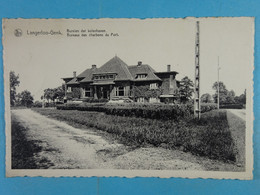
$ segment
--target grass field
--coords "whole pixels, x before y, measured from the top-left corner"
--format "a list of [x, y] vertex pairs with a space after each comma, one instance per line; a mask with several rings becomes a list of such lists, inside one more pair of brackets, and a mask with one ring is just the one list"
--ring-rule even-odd
[[188, 151], [195, 155], [206, 156], [212, 159], [216, 159], [224, 161], [224, 162], [236, 160], [236, 152], [233, 139], [232, 139], [228, 124], [226, 111], [213, 111], [203, 114], [200, 121], [191, 118], [188, 120], [181, 120], [177, 122], [170, 120], [166, 121], [147, 119], [132, 117], [115, 116], [97, 112], [80, 111], [70, 110], [40, 109], [33, 109], [36, 111], [51, 118], [52, 118], [64, 121], [73, 126], [84, 125], [82, 126], [93, 127], [109, 133], [126, 145], [134, 145], [139, 146], [152, 145], [172, 149], [178, 149], [184, 151]]

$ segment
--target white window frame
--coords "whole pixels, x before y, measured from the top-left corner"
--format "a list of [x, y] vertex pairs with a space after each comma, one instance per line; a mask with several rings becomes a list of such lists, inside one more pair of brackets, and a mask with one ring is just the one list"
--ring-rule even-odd
[[151, 83], [150, 85], [150, 89], [158, 89], [158, 83]]
[[139, 97], [138, 99], [137, 97], [137, 102], [142, 103], [146, 102], [145, 101], [144, 97]]
[[150, 97], [149, 99], [149, 103], [158, 103], [159, 101], [159, 99], [157, 98]]
[[67, 87], [67, 92], [72, 92], [72, 88], [71, 87]]
[[147, 74], [137, 74], [137, 77], [135, 78], [139, 79], [143, 79], [147, 78]]
[[[89, 90], [86, 90], [87, 87], [84, 87], [83, 89], [84, 93], [84, 97], [91, 97], [91, 88], [89, 86]], [[86, 95], [86, 93], [89, 93], [89, 96]]]
[[[119, 87], [115, 87], [115, 96], [121, 96], [119, 97], [124, 96], [125, 96], [125, 87], [121, 86], [117, 86]], [[120, 93], [121, 92], [123, 91], [123, 95], [119, 95]], [[121, 87], [124, 89], [119, 89]]]

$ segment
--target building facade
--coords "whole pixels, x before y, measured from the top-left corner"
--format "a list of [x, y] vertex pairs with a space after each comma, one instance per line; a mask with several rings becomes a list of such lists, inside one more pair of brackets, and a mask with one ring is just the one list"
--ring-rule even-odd
[[171, 71], [170, 65], [167, 65], [167, 71], [163, 72], [156, 72], [153, 68], [146, 64], [142, 64], [142, 62], [138, 62], [137, 65], [133, 65], [129, 66], [118, 57], [116, 56], [99, 68], [95, 65], [78, 75], [73, 71], [73, 77], [63, 78], [65, 82], [65, 99], [69, 100], [73, 98], [86, 99], [86, 98], [103, 99], [114, 100], [112, 99], [129, 98], [138, 102], [173, 102], [176, 97], [179, 83], [175, 78], [178, 73], [175, 71]]

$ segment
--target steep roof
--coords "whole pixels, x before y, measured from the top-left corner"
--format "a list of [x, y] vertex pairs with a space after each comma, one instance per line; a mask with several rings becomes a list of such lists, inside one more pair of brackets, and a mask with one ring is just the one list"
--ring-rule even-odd
[[74, 78], [68, 82], [66, 83], [69, 84], [79, 84], [78, 79], [76, 77]]
[[104, 64], [104, 65], [97, 69], [96, 74], [109, 73], [113, 72], [117, 73], [117, 76], [115, 80], [132, 80], [133, 78], [128, 68], [128, 67], [129, 66], [118, 57], [116, 56], [114, 57]]
[[93, 74], [98, 70], [95, 68], [89, 68], [91, 69], [87, 69], [77, 76], [79, 78], [85, 78], [80, 81], [81, 82], [91, 82], [92, 80]]
[[[73, 85], [86, 82], [93, 82], [93, 75], [96, 74], [117, 74], [115, 81], [126, 80], [137, 81], [161, 81], [161, 77], [164, 75], [174, 74], [178, 74], [179, 73], [175, 71], [165, 72], [157, 72], [151, 67], [147, 64], [135, 65], [128, 66], [125, 62], [120, 59], [119, 57], [115, 56], [99, 68], [91, 68], [87, 69], [80, 74], [75, 78], [71, 77], [67, 78], [63, 78], [63, 79], [67, 84], [71, 84]], [[144, 74], [147, 76], [142, 78], [137, 78], [137, 75], [141, 75], [139, 74]]]
[[[149, 80], [149, 81], [154, 80], [162, 80], [159, 77], [154, 74], [155, 72], [155, 70], [148, 65], [147, 64], [144, 64], [140, 65], [137, 66], [137, 65], [128, 66], [129, 71], [131, 72], [132, 76], [133, 77], [135, 81], [142, 80], [142, 81]], [[136, 76], [139, 74], [147, 74], [146, 78], [138, 79], [136, 79]]]

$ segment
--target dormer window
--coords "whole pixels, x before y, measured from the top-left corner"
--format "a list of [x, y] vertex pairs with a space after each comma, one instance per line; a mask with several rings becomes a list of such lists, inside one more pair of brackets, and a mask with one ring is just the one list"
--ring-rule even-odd
[[110, 79], [114, 79], [116, 75], [114, 74], [108, 74], [104, 75], [96, 75], [93, 77], [95, 81], [96, 80], [103, 80]]
[[147, 74], [137, 74], [135, 78], [138, 79], [145, 79], [147, 76]]

